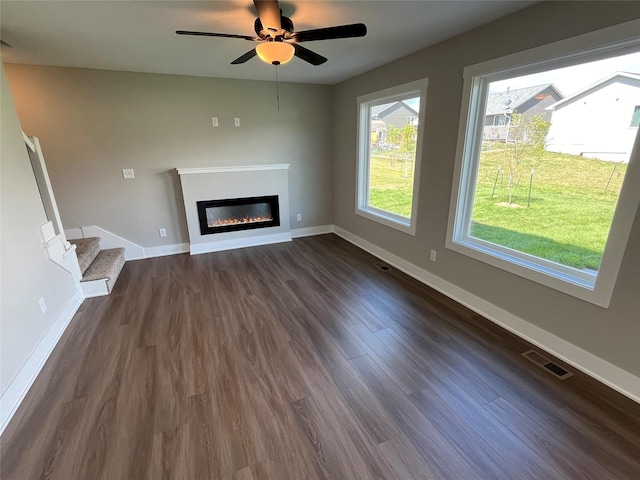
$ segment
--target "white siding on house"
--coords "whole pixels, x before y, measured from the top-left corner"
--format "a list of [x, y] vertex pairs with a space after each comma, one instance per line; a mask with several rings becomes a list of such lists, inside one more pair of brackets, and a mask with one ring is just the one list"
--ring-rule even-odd
[[617, 76], [568, 101], [557, 106], [553, 111], [550, 130], [547, 139], [547, 150], [550, 151], [577, 155], [604, 160], [628, 162], [638, 128], [630, 126], [635, 107], [640, 105], [640, 80], [623, 76]]

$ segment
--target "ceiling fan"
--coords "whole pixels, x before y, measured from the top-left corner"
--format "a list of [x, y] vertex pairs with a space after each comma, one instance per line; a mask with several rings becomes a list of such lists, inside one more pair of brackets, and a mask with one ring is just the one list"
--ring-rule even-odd
[[242, 39], [259, 43], [256, 47], [233, 61], [230, 64], [242, 64], [257, 55], [262, 60], [267, 63], [277, 65], [286, 63], [295, 56], [313, 65], [320, 65], [326, 62], [326, 58], [300, 45], [300, 42], [358, 37], [366, 36], [367, 27], [361, 23], [338, 26], [295, 32], [293, 24], [290, 18], [283, 16], [277, 0], [253, 0], [258, 16], [254, 24], [254, 29], [257, 36], [250, 36], [230, 34], [178, 30], [175, 34], [182, 35], [207, 36]]

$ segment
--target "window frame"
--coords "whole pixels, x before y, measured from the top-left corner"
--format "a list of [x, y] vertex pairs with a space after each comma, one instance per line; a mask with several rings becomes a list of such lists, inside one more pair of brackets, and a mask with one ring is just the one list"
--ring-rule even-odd
[[[422, 159], [422, 152], [427, 96], [428, 78], [421, 79], [357, 97], [357, 136], [356, 197], [355, 213], [360, 216], [411, 235], [415, 236], [416, 228], [417, 210], [419, 195], [419, 183]], [[369, 193], [370, 151], [371, 146], [370, 137], [370, 124], [371, 120], [370, 109], [375, 106], [397, 101], [401, 101], [420, 95], [420, 105], [418, 119], [412, 198], [412, 205], [410, 217], [406, 217], [374, 207], [368, 204]]]
[[545, 70], [564, 67], [640, 51], [640, 39], [637, 34], [640, 29], [640, 19], [618, 25], [466, 67], [464, 71], [463, 101], [461, 110], [454, 176], [445, 246], [448, 249], [602, 307], [607, 308], [610, 301], [634, 220], [640, 205], [640, 188], [633, 187], [640, 184], [640, 134], [636, 137], [623, 185], [619, 196], [599, 270], [595, 274], [579, 270], [475, 238], [469, 235], [486, 107], [488, 83]]
[[[509, 120], [507, 116], [504, 114], [496, 114], [498, 115], [494, 115], [493, 122], [493, 127], [508, 127]], [[504, 123], [500, 124], [503, 119]]]

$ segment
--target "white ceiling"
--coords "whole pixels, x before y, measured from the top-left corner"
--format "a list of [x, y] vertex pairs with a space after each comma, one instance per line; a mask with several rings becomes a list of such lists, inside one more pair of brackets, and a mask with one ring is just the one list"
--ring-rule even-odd
[[[261, 80], [274, 80], [274, 68], [263, 63], [256, 57], [241, 65], [230, 65], [231, 61], [254, 47], [254, 43], [239, 39], [181, 36], [175, 35], [175, 29], [253, 35], [253, 23], [256, 15], [252, 0], [199, 1], [163, 1], [153, 0], [131, 1], [23, 1], [0, 0], [0, 38], [14, 48], [1, 47], [3, 62], [229, 78]], [[278, 68], [280, 81], [326, 84], [334, 84], [372, 69], [526, 7], [537, 2], [505, 0], [439, 1], [372, 0], [345, 1], [288, 0], [279, 2], [284, 14], [291, 18], [297, 31], [361, 22], [368, 26], [367, 37], [307, 42], [304, 46], [328, 58], [328, 62], [320, 66], [313, 66], [297, 58]]]

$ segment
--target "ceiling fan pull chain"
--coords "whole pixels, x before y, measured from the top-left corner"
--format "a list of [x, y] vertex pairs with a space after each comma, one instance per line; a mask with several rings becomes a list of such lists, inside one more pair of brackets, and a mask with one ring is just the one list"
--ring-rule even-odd
[[276, 73], [276, 93], [277, 107], [277, 111], [280, 111], [279, 96], [279, 92], [278, 73], [278, 66], [276, 63], [275, 67]]

